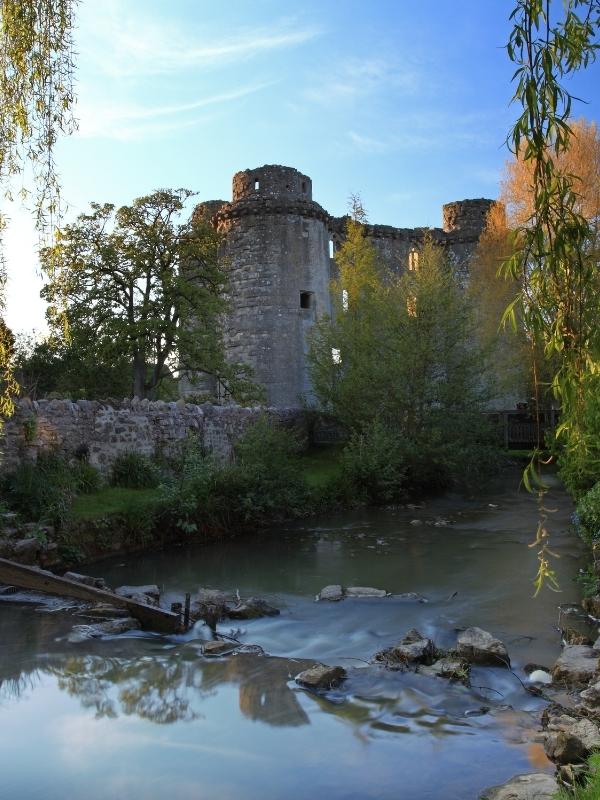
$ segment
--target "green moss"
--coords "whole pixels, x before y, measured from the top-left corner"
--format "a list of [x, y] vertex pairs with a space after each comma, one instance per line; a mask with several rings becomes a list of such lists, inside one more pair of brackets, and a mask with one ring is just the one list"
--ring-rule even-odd
[[118, 487], [107, 487], [95, 493], [77, 496], [73, 503], [71, 515], [74, 520], [92, 519], [117, 514], [129, 514], [146, 510], [157, 502], [159, 494], [156, 489], [134, 489]]
[[341, 463], [341, 454], [342, 448], [338, 445], [332, 445], [313, 448], [301, 456], [300, 461], [300, 465], [303, 476], [309, 486], [313, 488], [322, 488], [332, 483], [336, 480], [340, 478], [342, 472]]

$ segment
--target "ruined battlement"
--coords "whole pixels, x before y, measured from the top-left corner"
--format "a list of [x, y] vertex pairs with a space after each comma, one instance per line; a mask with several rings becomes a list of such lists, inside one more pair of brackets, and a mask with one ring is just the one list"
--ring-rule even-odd
[[[307, 361], [309, 334], [316, 321], [332, 310], [331, 281], [337, 269], [331, 255], [345, 238], [347, 217], [333, 217], [312, 198], [312, 180], [294, 168], [280, 165], [265, 165], [236, 173], [233, 177], [232, 202], [210, 201], [198, 205], [192, 218], [211, 221], [223, 236], [223, 252], [229, 266], [229, 308], [224, 334], [225, 354], [232, 361], [245, 363], [252, 368], [255, 380], [265, 388], [269, 404], [278, 407], [297, 407], [313, 396]], [[399, 276], [405, 272], [427, 233], [448, 249], [457, 270], [466, 277], [473, 252], [494, 201], [480, 198], [452, 202], [443, 206], [443, 228], [407, 228], [373, 224], [366, 225], [366, 232], [382, 261]]]
[[236, 173], [233, 178], [233, 202], [249, 198], [257, 198], [274, 200], [287, 199], [292, 199], [308, 201], [312, 200], [312, 183], [311, 179], [294, 168], [278, 165], [265, 165], [259, 168], [246, 170]]

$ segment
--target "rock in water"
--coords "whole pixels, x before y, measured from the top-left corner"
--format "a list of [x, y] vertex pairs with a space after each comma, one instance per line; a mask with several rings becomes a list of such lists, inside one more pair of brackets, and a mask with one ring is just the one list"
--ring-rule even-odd
[[322, 601], [339, 601], [343, 599], [343, 591], [341, 585], [328, 585], [322, 589], [317, 597], [317, 600]]
[[600, 716], [600, 681], [598, 681], [591, 685], [585, 690], [580, 693], [583, 708], [592, 716]]
[[398, 669], [405, 665], [416, 664], [424, 664], [428, 665], [432, 664], [435, 658], [435, 648], [432, 640], [422, 635], [415, 629], [411, 629], [398, 644], [379, 652], [374, 656], [374, 660], [383, 663], [388, 667], [392, 669]]
[[[554, 763], [561, 764], [582, 763], [594, 751], [600, 747], [600, 731], [597, 725], [589, 719], [581, 719], [570, 724], [564, 724], [564, 730], [550, 730], [546, 735], [544, 746], [546, 754]], [[558, 727], [557, 723], [553, 725], [551, 720], [551, 727]], [[566, 715], [563, 719], [569, 719]]]
[[564, 647], [552, 670], [552, 677], [554, 682], [563, 682], [570, 685], [581, 686], [586, 684], [597, 675], [600, 667], [600, 653], [593, 648], [585, 645], [571, 645]]
[[369, 587], [348, 587], [345, 592], [347, 597], [385, 597], [389, 594], [386, 590]]
[[125, 618], [109, 620], [104, 622], [90, 625], [82, 625], [74, 626], [68, 637], [69, 642], [75, 643], [84, 641], [88, 639], [121, 634], [132, 630], [136, 630], [140, 629], [140, 623], [135, 619], [127, 617]]
[[120, 596], [130, 599], [138, 601], [140, 597], [147, 597], [146, 602], [148, 602], [148, 597], [154, 604], [158, 604], [160, 599], [160, 591], [157, 585], [149, 585], [131, 586], [125, 585], [115, 589], [114, 593]]
[[208, 641], [203, 644], [202, 649], [204, 655], [222, 655], [230, 653], [237, 647], [234, 643], [223, 641]]
[[451, 681], [456, 681], [469, 685], [470, 664], [462, 659], [448, 657], [444, 657], [436, 661], [430, 666], [423, 666], [419, 668], [419, 674], [422, 674], [435, 677], [445, 678]]
[[459, 656], [472, 663], [483, 665], [498, 665], [511, 666], [506, 646], [501, 641], [479, 627], [471, 627], [459, 634], [457, 641], [457, 652]]
[[280, 610], [271, 606], [263, 600], [258, 598], [249, 598], [249, 599], [228, 610], [227, 615], [233, 619], [240, 619], [245, 620], [258, 618], [266, 616], [275, 616], [280, 614]]
[[546, 671], [541, 669], [536, 669], [529, 674], [528, 678], [530, 683], [539, 683], [543, 684], [548, 685], [552, 683], [552, 678], [550, 674]]
[[297, 675], [295, 679], [296, 683], [307, 688], [314, 689], [329, 689], [337, 687], [346, 677], [346, 670], [340, 666], [333, 667], [318, 663]]
[[514, 777], [506, 783], [486, 790], [480, 795], [480, 800], [553, 800], [559, 788], [554, 777], [545, 773], [534, 773]]
[[84, 585], [102, 590], [108, 590], [108, 586], [103, 578], [98, 578], [73, 572], [66, 572], [63, 577], [65, 578]]

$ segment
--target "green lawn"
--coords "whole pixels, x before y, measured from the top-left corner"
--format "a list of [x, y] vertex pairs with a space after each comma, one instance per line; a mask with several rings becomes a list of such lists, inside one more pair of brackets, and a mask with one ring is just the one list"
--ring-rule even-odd
[[310, 486], [316, 488], [322, 488], [341, 475], [340, 453], [342, 448], [338, 445], [332, 445], [312, 448], [306, 453], [301, 456], [301, 468], [305, 479]]
[[72, 515], [74, 519], [92, 519], [112, 514], [129, 513], [145, 509], [155, 501], [157, 496], [157, 489], [132, 489], [116, 487], [106, 487], [98, 492], [91, 494], [80, 495], [75, 498], [72, 509]]

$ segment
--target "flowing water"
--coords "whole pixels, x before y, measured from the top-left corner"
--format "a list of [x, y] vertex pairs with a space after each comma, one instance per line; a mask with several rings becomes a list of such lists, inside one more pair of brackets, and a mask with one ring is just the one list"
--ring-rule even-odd
[[[580, 592], [573, 580], [582, 561], [581, 547], [568, 527], [572, 509], [567, 497], [556, 487], [547, 503], [558, 510], [549, 519], [562, 594], [546, 591], [532, 599], [535, 551], [528, 547], [538, 518], [535, 500], [518, 490], [515, 472], [477, 498], [446, 497], [428, 502], [425, 508], [339, 513], [235, 540], [103, 562], [88, 569], [113, 584], [158, 583], [166, 603], [204, 586], [260, 596], [281, 609], [281, 616], [219, 626], [247, 644], [260, 645], [267, 655], [247, 652], [222, 658], [202, 658], [200, 642], [211, 634], [201, 623], [180, 638], [135, 634], [72, 644], [66, 638], [74, 618], [57, 608], [50, 610], [0, 603], [0, 797], [21, 800], [226, 800], [402, 798], [408, 800], [475, 800], [482, 789], [520, 773], [553, 769], [533, 739], [543, 702], [522, 689], [526, 662], [550, 666], [561, 649], [556, 626], [558, 604], [576, 601]], [[375, 652], [398, 641], [410, 627], [432, 637], [440, 647], [453, 646], [458, 628], [480, 625], [506, 642], [516, 675], [503, 668], [474, 668], [471, 687], [417, 674], [392, 672], [366, 664]], [[301, 690], [292, 679], [311, 659], [347, 667], [348, 679], [339, 690], [320, 695]], [[395, 596], [315, 603], [314, 597], [323, 586], [334, 583], [385, 588]], [[396, 596], [407, 592], [419, 592], [428, 602]]]

